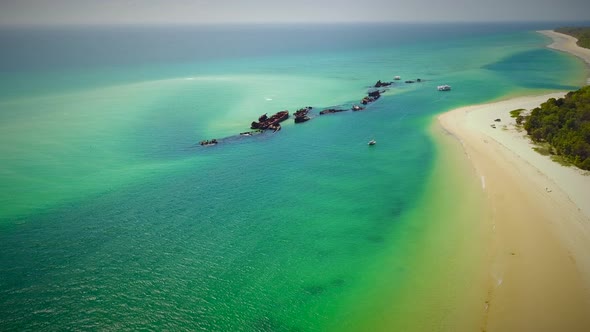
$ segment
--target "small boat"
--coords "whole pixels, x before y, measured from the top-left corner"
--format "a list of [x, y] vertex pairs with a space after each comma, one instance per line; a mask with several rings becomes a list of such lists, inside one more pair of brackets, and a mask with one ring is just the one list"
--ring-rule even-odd
[[395, 75], [394, 80], [399, 80], [402, 78], [400, 76], [396, 76]]
[[215, 139], [211, 139], [213, 140], [204, 140], [199, 143], [202, 146], [209, 146], [218, 144], [218, 141]]
[[373, 139], [369, 141], [368, 144], [369, 145], [375, 145], [376, 143], [377, 142]]
[[437, 87], [437, 90], [440, 91], [450, 91], [452, 86], [444, 84], [446, 85], [441, 85]]

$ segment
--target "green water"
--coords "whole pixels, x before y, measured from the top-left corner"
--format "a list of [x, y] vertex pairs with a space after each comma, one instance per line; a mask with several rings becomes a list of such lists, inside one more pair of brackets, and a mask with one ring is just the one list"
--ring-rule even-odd
[[[32, 81], [32, 92], [17, 86], [0, 100], [0, 183], [5, 190], [0, 191], [0, 326], [2, 330], [59, 329], [157, 330], [272, 331], [359, 329], [379, 315], [384, 326], [413, 326], [403, 322], [420, 318], [403, 310], [381, 311], [361, 303], [383, 303], [420, 313], [420, 306], [400, 291], [416, 271], [441, 270], [453, 249], [443, 244], [463, 222], [453, 222], [453, 214], [417, 213], [448, 202], [431, 175], [442, 160], [428, 128], [434, 115], [457, 106], [487, 101], [505, 95], [574, 88], [583, 81], [583, 64], [576, 59], [544, 48], [548, 40], [534, 32], [490, 30], [435, 39], [419, 33], [415, 40], [395, 36], [357, 49], [351, 36], [323, 49], [320, 41], [304, 53], [288, 48], [281, 54], [249, 54], [223, 59], [119, 66], [120, 71], [67, 68], [68, 73], [80, 73], [62, 81], [62, 86]], [[236, 136], [261, 114], [291, 109], [314, 105], [313, 120], [297, 126], [289, 119], [279, 133], [245, 137]], [[322, 107], [356, 104], [376, 80], [390, 80], [396, 74], [405, 79], [423, 78], [424, 83], [395, 85], [365, 111], [317, 116]], [[413, 251], [439, 228], [445, 253]], [[11, 74], [20, 83], [34, 79], [37, 70]], [[202, 148], [199, 140], [229, 137], [217, 146]], [[440, 83], [454, 86], [450, 94], [435, 91]], [[376, 138], [378, 145], [369, 149], [367, 140]], [[117, 74], [109, 85], [108, 72]]]

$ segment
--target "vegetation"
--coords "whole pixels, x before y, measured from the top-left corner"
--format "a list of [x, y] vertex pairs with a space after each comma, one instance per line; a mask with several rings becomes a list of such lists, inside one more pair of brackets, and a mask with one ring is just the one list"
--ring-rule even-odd
[[569, 92], [564, 98], [554, 99], [553, 97], [539, 107], [532, 110], [530, 115], [525, 117], [524, 127], [528, 134], [535, 143], [545, 143], [549, 144], [549, 152], [562, 157], [566, 161], [586, 170], [590, 170], [590, 85], [573, 92]]
[[555, 29], [555, 31], [561, 33], [569, 35], [574, 37], [578, 39], [578, 46], [590, 49], [590, 27], [565, 27], [561, 28]]
[[522, 109], [518, 109], [511, 111], [510, 110], [510, 114], [512, 118], [516, 118], [524, 111], [526, 110], [524, 109], [520, 108]]
[[510, 110], [510, 115], [511, 117], [516, 119], [516, 123], [519, 127], [524, 122], [525, 118], [521, 113], [525, 111], [525, 109], [519, 109], [511, 111]]

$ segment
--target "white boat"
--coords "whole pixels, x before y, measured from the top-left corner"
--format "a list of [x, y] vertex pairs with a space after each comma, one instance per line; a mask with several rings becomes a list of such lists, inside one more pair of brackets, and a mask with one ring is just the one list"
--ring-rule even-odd
[[437, 88], [438, 91], [450, 91], [452, 86], [444, 84], [446, 85], [439, 85]]
[[368, 144], [369, 145], [375, 145], [376, 143], [377, 142], [373, 139], [369, 141]]
[[402, 78], [400, 76], [396, 76], [395, 75], [394, 80], [399, 80]]

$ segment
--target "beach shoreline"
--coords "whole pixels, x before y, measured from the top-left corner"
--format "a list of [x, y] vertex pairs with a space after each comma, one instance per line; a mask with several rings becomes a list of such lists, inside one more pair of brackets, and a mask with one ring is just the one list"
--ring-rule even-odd
[[[563, 166], [536, 152], [523, 131], [517, 127], [509, 111], [522, 108], [530, 110], [550, 98], [561, 98], [566, 92], [556, 92], [539, 96], [520, 97], [487, 104], [462, 107], [440, 115], [438, 121], [442, 128], [456, 138], [464, 152], [464, 161], [471, 165], [485, 195], [486, 204], [491, 214], [480, 217], [489, 225], [488, 261], [481, 265], [487, 276], [486, 288], [480, 291], [487, 293], [483, 313], [484, 331], [566, 330], [571, 331], [590, 331], [590, 288], [590, 259], [587, 254], [590, 250], [590, 204], [586, 203], [590, 195], [590, 175], [578, 169]], [[538, 31], [554, 40], [548, 47], [570, 53], [581, 58], [590, 66], [590, 50], [582, 49], [575, 44], [575, 38], [552, 31]]]
[[586, 84], [590, 86], [590, 49], [582, 48], [577, 45], [577, 38], [551, 30], [541, 30], [537, 32], [542, 34], [552, 39], [552, 43], [546, 46], [549, 48], [560, 51], [568, 53], [577, 57], [584, 61], [587, 67], [587, 77]]

